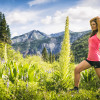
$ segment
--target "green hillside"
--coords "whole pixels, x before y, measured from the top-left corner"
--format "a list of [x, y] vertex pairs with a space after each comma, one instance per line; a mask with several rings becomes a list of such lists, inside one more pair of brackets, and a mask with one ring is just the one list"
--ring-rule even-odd
[[74, 42], [71, 46], [71, 50], [73, 51], [73, 54], [75, 58], [75, 62], [78, 63], [87, 58], [88, 54], [88, 40], [89, 36], [91, 33], [90, 32], [88, 33], [82, 37], [78, 39], [75, 41]]

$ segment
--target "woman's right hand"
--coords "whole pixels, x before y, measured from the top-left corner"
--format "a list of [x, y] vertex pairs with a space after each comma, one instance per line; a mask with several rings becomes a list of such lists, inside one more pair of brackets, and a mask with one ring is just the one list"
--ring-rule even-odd
[[100, 17], [98, 16], [93, 18], [90, 20], [90, 24], [93, 20], [96, 20], [96, 22], [99, 18], [100, 20]]

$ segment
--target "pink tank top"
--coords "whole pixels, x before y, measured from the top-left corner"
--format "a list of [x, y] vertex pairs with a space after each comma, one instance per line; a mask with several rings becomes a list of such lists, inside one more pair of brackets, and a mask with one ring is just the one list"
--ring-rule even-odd
[[95, 35], [89, 38], [88, 41], [88, 48], [89, 48], [88, 52], [88, 56], [87, 60], [94, 61], [100, 61], [100, 40], [97, 36], [97, 34], [95, 34]]

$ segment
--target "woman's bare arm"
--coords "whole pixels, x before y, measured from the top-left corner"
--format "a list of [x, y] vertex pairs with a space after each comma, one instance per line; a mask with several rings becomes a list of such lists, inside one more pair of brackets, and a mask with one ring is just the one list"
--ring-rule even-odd
[[98, 16], [93, 18], [89, 21], [92, 22], [94, 20], [95, 20], [99, 17]]
[[100, 34], [100, 17], [97, 17], [97, 19], [98, 31]]
[[90, 22], [91, 24], [91, 21], [96, 20], [98, 16], [93, 18], [90, 20]]

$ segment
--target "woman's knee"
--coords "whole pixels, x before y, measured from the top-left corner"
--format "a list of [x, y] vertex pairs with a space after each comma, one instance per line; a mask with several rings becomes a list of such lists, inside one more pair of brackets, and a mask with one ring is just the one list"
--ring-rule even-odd
[[98, 75], [98, 76], [100, 80], [100, 68], [96, 68], [95, 70], [97, 75]]
[[80, 73], [80, 71], [77, 65], [74, 70], [74, 73]]
[[84, 60], [76, 66], [74, 71], [75, 73], [79, 73], [86, 69], [90, 68], [92, 66], [86, 61]]
[[97, 74], [97, 75], [100, 80], [100, 74]]

